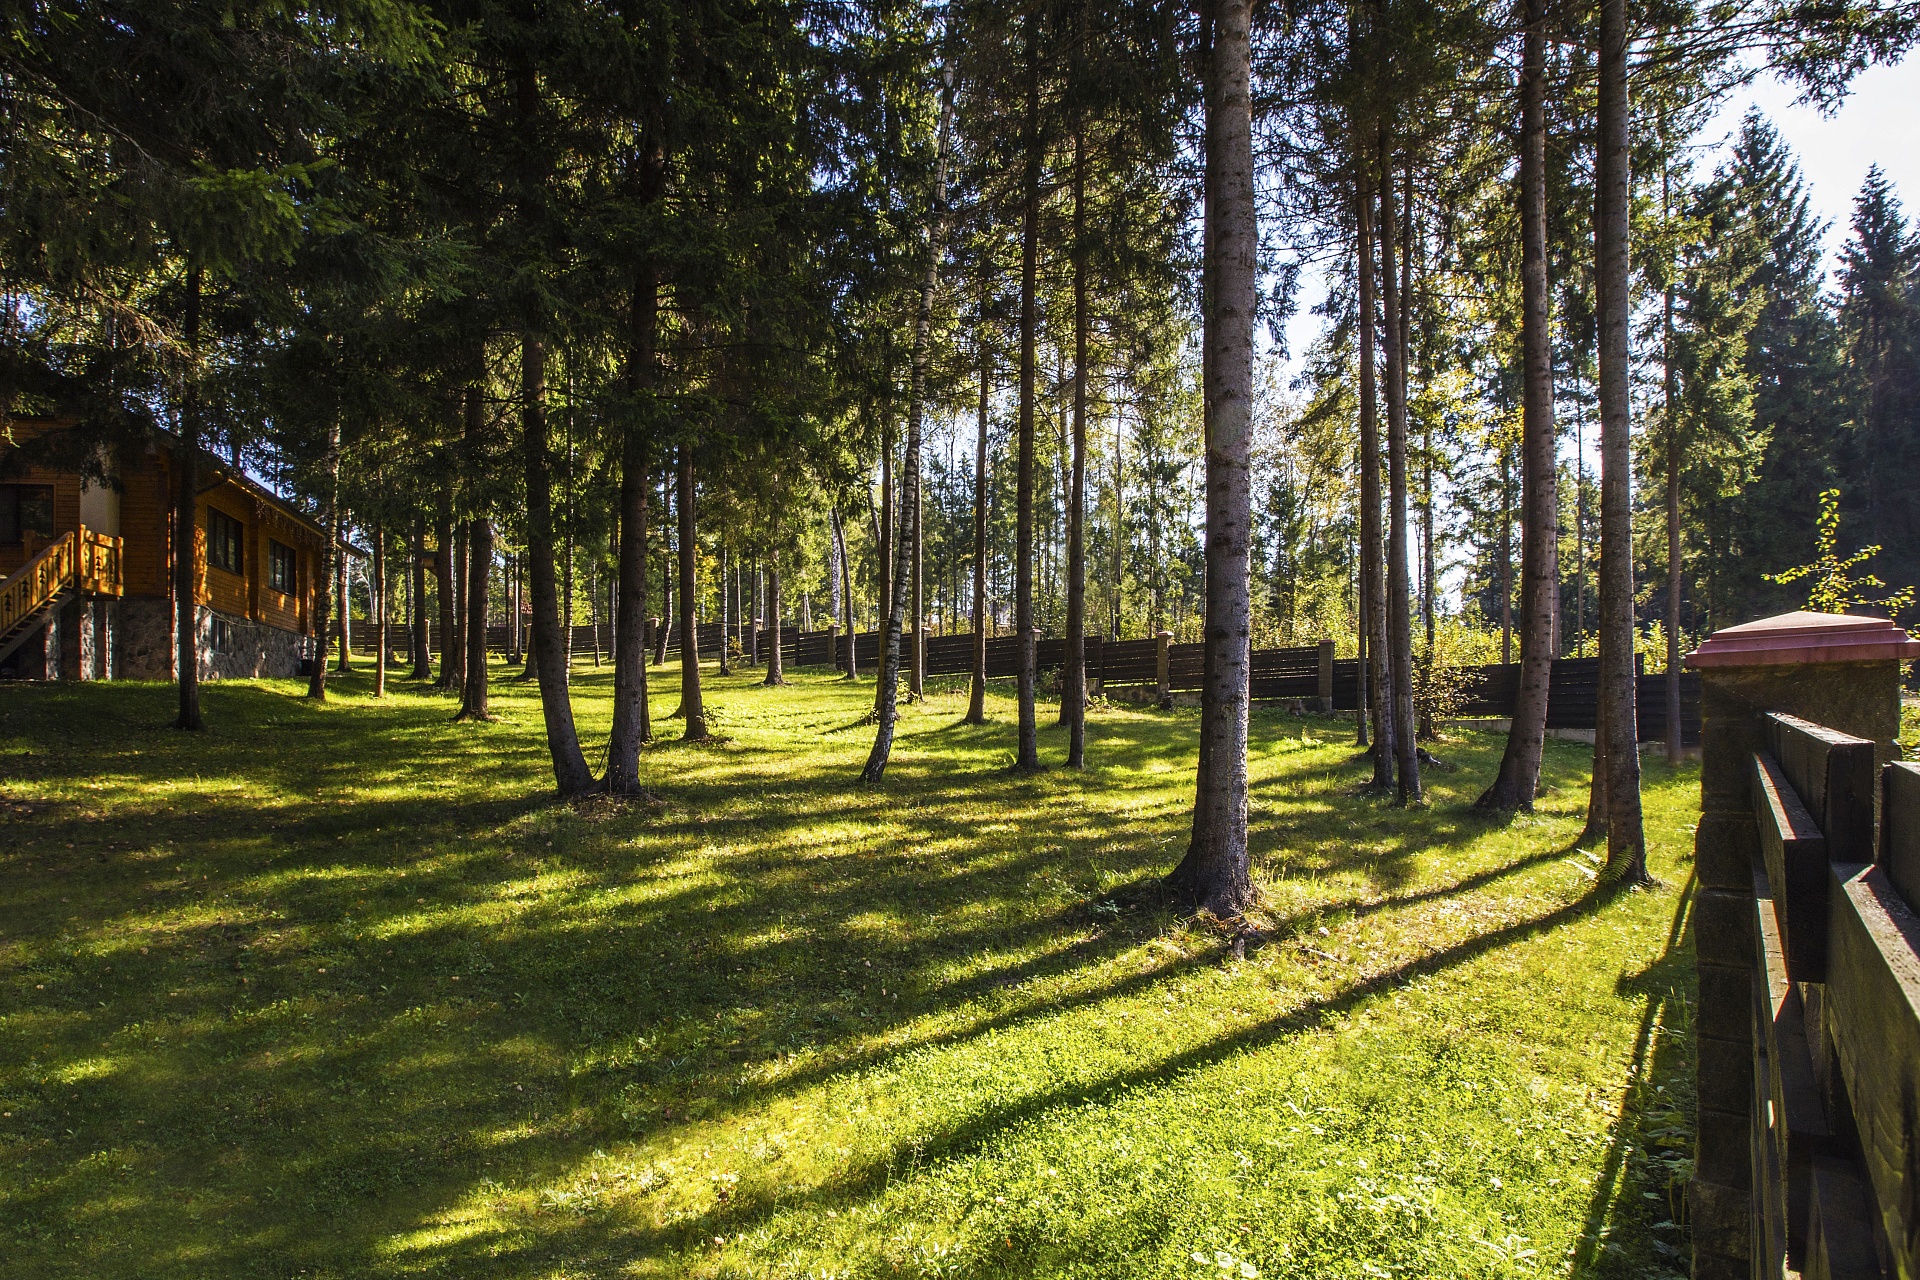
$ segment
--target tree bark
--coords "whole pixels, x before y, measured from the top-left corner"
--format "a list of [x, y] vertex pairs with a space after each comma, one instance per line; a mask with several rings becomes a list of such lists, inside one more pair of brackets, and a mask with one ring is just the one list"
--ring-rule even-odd
[[491, 520], [481, 515], [470, 523], [467, 588], [465, 593], [467, 654], [465, 663], [462, 707], [456, 718], [467, 721], [491, 721], [489, 698], [489, 673], [487, 659], [487, 636], [489, 605], [488, 583], [493, 553], [493, 534]]
[[1396, 794], [1402, 803], [1418, 802], [1423, 796], [1415, 735], [1412, 692], [1412, 655], [1408, 553], [1407, 380], [1401, 286], [1395, 263], [1396, 221], [1390, 145], [1383, 126], [1380, 149], [1380, 217], [1378, 227], [1383, 287], [1383, 327], [1388, 339], [1385, 346], [1388, 419], [1388, 532], [1385, 616], [1391, 668], [1391, 697], [1389, 701], [1396, 759]]
[[412, 526], [409, 544], [411, 591], [414, 604], [411, 621], [411, 643], [413, 663], [411, 679], [421, 682], [431, 681], [432, 675], [429, 629], [426, 605], [425, 530], [423, 518], [416, 516]]
[[1039, 18], [1030, 12], [1026, 22], [1027, 91], [1022, 136], [1023, 145], [1019, 394], [1016, 500], [1015, 629], [1018, 718], [1016, 768], [1031, 773], [1042, 768], [1038, 755], [1035, 698], [1037, 656], [1034, 635], [1033, 515], [1034, 484], [1038, 229], [1043, 145], [1039, 136], [1040, 77]]
[[[884, 682], [888, 668], [885, 655], [895, 584], [905, 577], [895, 572], [897, 506], [893, 462], [894, 445], [891, 422], [883, 422], [881, 434], [880, 465], [880, 505], [873, 514], [876, 545], [876, 611], [878, 627], [881, 633], [879, 677]], [[877, 720], [883, 698], [895, 695], [883, 694], [881, 684], [876, 684], [874, 711]], [[891, 669], [897, 679], [899, 668], [897, 661]]]
[[327, 653], [332, 597], [332, 582], [335, 564], [345, 556], [338, 537], [339, 475], [341, 433], [337, 418], [329, 423], [327, 451], [324, 462], [327, 486], [322, 521], [326, 534], [324, 549], [311, 581], [313, 588], [313, 606], [316, 617], [313, 654], [309, 674], [308, 698], [322, 702], [326, 701]]
[[[1673, 278], [1674, 264], [1669, 262], [1663, 298], [1663, 425], [1665, 429], [1666, 601], [1666, 670], [1665, 674], [1666, 730], [1666, 753], [1669, 764], [1678, 765], [1683, 755], [1680, 678], [1682, 582], [1680, 483], [1680, 425], [1678, 419], [1677, 373], [1674, 356], [1675, 291]], [[1669, 215], [1669, 175], [1663, 165], [1663, 215]]]
[[437, 688], [452, 690], [460, 687], [459, 671], [464, 662], [456, 641], [455, 577], [456, 569], [454, 557], [453, 526], [443, 507], [442, 518], [436, 530], [437, 551], [435, 568], [440, 658], [440, 672], [435, 684]]
[[1087, 359], [1090, 321], [1087, 294], [1085, 197], [1085, 149], [1083, 131], [1076, 129], [1073, 156], [1073, 263], [1074, 378], [1072, 392], [1072, 441], [1067, 518], [1067, 562], [1066, 658], [1062, 689], [1062, 713], [1069, 733], [1068, 768], [1085, 768], [1085, 728], [1087, 697], [1085, 629], [1085, 561], [1084, 526], [1087, 389]]
[[385, 693], [387, 646], [387, 585], [385, 531], [383, 524], [377, 523], [372, 528], [372, 565], [370, 585], [370, 622], [373, 635], [374, 665], [373, 697], [382, 699]]
[[554, 552], [550, 440], [545, 411], [545, 356], [543, 340], [535, 334], [522, 335], [522, 416], [528, 550], [533, 632], [530, 660], [536, 670], [548, 746], [557, 788], [563, 797], [585, 793], [595, 782], [582, 752], [572, 712], [565, 666], [567, 651], [560, 634], [560, 606]]
[[649, 588], [648, 501], [651, 484], [648, 432], [639, 400], [651, 388], [657, 338], [659, 277], [651, 261], [643, 265], [633, 293], [627, 386], [635, 401], [622, 439], [621, 508], [613, 714], [605, 779], [606, 790], [615, 795], [634, 795], [641, 791], [638, 775], [639, 748], [651, 739], [647, 662]]
[[987, 584], [987, 445], [992, 362], [991, 349], [986, 339], [985, 291], [983, 287], [980, 326], [980, 371], [973, 501], [972, 668], [969, 704], [964, 723], [985, 724], [987, 626], [986, 600]]
[[462, 694], [465, 686], [468, 649], [467, 639], [468, 585], [470, 522], [462, 520], [453, 526], [452, 574], [452, 679], [448, 689], [457, 694]]
[[728, 577], [728, 549], [724, 536], [720, 543], [718, 554], [718, 577], [720, 613], [720, 639], [717, 675], [724, 677], [732, 675], [728, 640], [729, 606], [727, 587]]
[[1205, 365], [1207, 537], [1206, 546], [1205, 661], [1193, 835], [1183, 861], [1169, 878], [1169, 888], [1194, 906], [1223, 918], [1236, 917], [1256, 901], [1249, 860], [1247, 743], [1250, 682], [1250, 559], [1253, 330], [1258, 271], [1251, 126], [1250, 0], [1215, 0], [1206, 90], [1207, 267]]
[[1358, 253], [1357, 258], [1359, 322], [1357, 330], [1358, 356], [1361, 499], [1360, 526], [1360, 564], [1365, 673], [1362, 692], [1366, 715], [1373, 721], [1373, 787], [1384, 789], [1393, 787], [1397, 760], [1390, 705], [1392, 684], [1385, 604], [1383, 531], [1380, 524], [1383, 505], [1376, 368], [1378, 342], [1374, 215], [1375, 183], [1366, 177], [1371, 167], [1356, 147]]
[[1640, 768], [1636, 729], [1631, 505], [1630, 296], [1629, 231], [1630, 207], [1627, 0], [1602, 0], [1600, 9], [1599, 128], [1596, 157], [1598, 337], [1602, 483], [1601, 502], [1600, 628], [1601, 699], [1605, 706], [1608, 839], [1608, 868], [1626, 882], [1648, 881], [1640, 791]]
[[199, 701], [197, 602], [201, 551], [197, 514], [197, 465], [201, 442], [202, 405], [199, 382], [202, 270], [197, 264], [188, 271], [182, 331], [191, 364], [184, 377], [179, 414], [179, 430], [173, 454], [175, 488], [173, 518], [173, 568], [175, 643], [178, 707], [173, 727], [194, 732], [205, 728]]
[[771, 522], [772, 545], [768, 563], [767, 609], [769, 623], [769, 641], [765, 675], [763, 681], [764, 686], [785, 685], [783, 662], [781, 651], [781, 619], [782, 605], [779, 561], [782, 536], [780, 519], [776, 512]]
[[673, 625], [672, 589], [675, 559], [672, 552], [670, 527], [665, 524], [668, 508], [669, 480], [663, 475], [661, 487], [661, 504], [663, 527], [662, 602], [659, 631], [655, 639], [654, 664], [665, 665]]
[[851, 682], [857, 679], [857, 640], [855, 628], [855, 614], [850, 562], [844, 522], [837, 501], [832, 512], [833, 534], [838, 548], [844, 610], [845, 634], [844, 679]]
[[1521, 110], [1520, 187], [1522, 330], [1522, 506], [1520, 671], [1510, 728], [1496, 780], [1476, 799], [1476, 808], [1499, 811], [1531, 811], [1539, 788], [1552, 664], [1558, 644], [1555, 623], [1559, 590], [1558, 436], [1554, 406], [1550, 293], [1547, 262], [1545, 59], [1546, 0], [1523, 0], [1524, 29], [1520, 89]]
[[[920, 635], [921, 581], [918, 559], [922, 512], [921, 453], [932, 335], [932, 315], [944, 250], [946, 222], [947, 145], [952, 116], [953, 84], [950, 74], [943, 95], [938, 135], [933, 198], [928, 227], [927, 260], [916, 317], [910, 378], [906, 444], [899, 509], [901, 525], [895, 537], [898, 549], [880, 664], [876, 737], [861, 776], [864, 783], [879, 783], [888, 763], [897, 720], [897, 700], [902, 630], [910, 604], [914, 612], [913, 661], [917, 669], [921, 661]], [[918, 697], [920, 677], [916, 668], [913, 691]]]
[[1512, 551], [1511, 450], [1503, 441], [1501, 448], [1501, 539], [1498, 567], [1501, 595], [1501, 661], [1504, 666], [1512, 663]]
[[347, 533], [347, 514], [343, 507], [336, 512], [335, 537], [343, 549], [337, 563], [333, 588], [336, 593], [336, 605], [339, 616], [339, 646], [337, 670], [343, 673], [351, 670], [350, 635], [350, 555], [345, 552]]
[[697, 556], [694, 464], [691, 444], [683, 443], [679, 446], [676, 502], [679, 538], [679, 605], [681, 632], [681, 713], [684, 717], [683, 740], [700, 741], [708, 737], [701, 690], [696, 607], [696, 582]]

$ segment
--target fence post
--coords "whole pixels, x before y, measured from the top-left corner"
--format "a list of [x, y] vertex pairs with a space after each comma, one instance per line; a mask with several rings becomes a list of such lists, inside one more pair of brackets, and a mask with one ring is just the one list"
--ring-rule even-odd
[[839, 647], [839, 626], [837, 622], [831, 622], [827, 629], [828, 633], [827, 652], [828, 659], [827, 666], [844, 670], [845, 663], [840, 654]]
[[1332, 639], [1321, 639], [1318, 643], [1318, 695], [1321, 714], [1331, 715], [1334, 710], [1334, 677], [1335, 645]]
[[1696, 1031], [1697, 1118], [1695, 1172], [1689, 1191], [1695, 1251], [1692, 1275], [1703, 1280], [1749, 1276], [1751, 1263], [1754, 1063], [1752, 978], [1756, 943], [1753, 866], [1761, 851], [1750, 790], [1753, 755], [1765, 747], [1763, 713], [1781, 711], [1877, 743], [1879, 760], [1891, 759], [1899, 725], [1901, 660], [1920, 652], [1920, 647], [1888, 620], [1838, 615], [1794, 613], [1720, 630], [1686, 659], [1689, 666], [1701, 671], [1701, 817], [1696, 832], [1693, 920], [1699, 997]]
[[1156, 634], [1157, 686], [1157, 701], [1161, 710], [1171, 709], [1172, 703], [1170, 680], [1170, 642], [1173, 636], [1170, 631], [1162, 630]]

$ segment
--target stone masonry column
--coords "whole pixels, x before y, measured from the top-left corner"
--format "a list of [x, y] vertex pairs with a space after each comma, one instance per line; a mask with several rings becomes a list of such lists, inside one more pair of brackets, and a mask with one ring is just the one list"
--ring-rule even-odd
[[1695, 1055], [1698, 1104], [1695, 1171], [1690, 1191], [1694, 1245], [1693, 1276], [1701, 1280], [1743, 1280], [1750, 1275], [1752, 1041], [1753, 871], [1759, 848], [1749, 789], [1752, 755], [1764, 745], [1760, 716], [1768, 711], [1790, 714], [1879, 744], [1880, 763], [1893, 758], [1899, 724], [1901, 663], [1920, 654], [1905, 632], [1885, 619], [1800, 612], [1719, 630], [1686, 659], [1702, 676], [1701, 818], [1696, 833], [1693, 922], [1699, 994]]

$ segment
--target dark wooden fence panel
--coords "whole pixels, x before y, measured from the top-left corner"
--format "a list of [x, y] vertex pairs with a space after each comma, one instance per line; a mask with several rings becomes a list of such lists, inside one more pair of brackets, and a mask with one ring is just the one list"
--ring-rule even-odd
[[1752, 871], [1754, 889], [1752, 1151], [1754, 1274], [1873, 1278], [1920, 1275], [1920, 1007], [1920, 924], [1893, 873], [1920, 852], [1920, 771], [1896, 762], [1878, 775], [1882, 815], [1875, 840], [1874, 744], [1784, 714], [1761, 717], [1763, 749], [1751, 759], [1751, 791], [1760, 852]]
[[1103, 647], [1102, 679], [1105, 684], [1117, 686], [1156, 684], [1158, 679], [1158, 641], [1154, 638], [1111, 641]]

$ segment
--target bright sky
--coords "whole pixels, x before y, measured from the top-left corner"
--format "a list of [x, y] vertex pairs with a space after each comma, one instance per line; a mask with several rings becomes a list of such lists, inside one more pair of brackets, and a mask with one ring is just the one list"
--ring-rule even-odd
[[[1815, 215], [1828, 223], [1826, 265], [1830, 278], [1847, 235], [1853, 201], [1869, 168], [1877, 163], [1891, 181], [1911, 226], [1920, 224], [1920, 54], [1896, 66], [1871, 68], [1857, 77], [1847, 98], [1832, 115], [1824, 115], [1815, 107], [1797, 104], [1798, 91], [1768, 75], [1732, 95], [1702, 133], [1702, 170], [1715, 166], [1750, 106], [1757, 106], [1771, 121], [1798, 160]], [[1325, 323], [1310, 311], [1325, 295], [1326, 283], [1319, 271], [1309, 269], [1301, 279], [1299, 308], [1286, 325], [1292, 372]], [[1442, 585], [1446, 595], [1456, 596], [1462, 579], [1457, 566], [1449, 566]], [[1597, 465], [1591, 440], [1587, 448], [1590, 464]]]
[[1796, 155], [1817, 214], [1829, 222], [1828, 268], [1834, 268], [1838, 249], [1846, 237], [1853, 201], [1869, 168], [1877, 163], [1894, 185], [1911, 224], [1920, 213], [1920, 56], [1911, 56], [1899, 66], [1871, 68], [1856, 78], [1848, 98], [1833, 116], [1823, 116], [1815, 107], [1795, 104], [1797, 92], [1769, 76], [1732, 96], [1706, 131], [1706, 139], [1733, 135], [1749, 106], [1756, 106], [1769, 118]]

